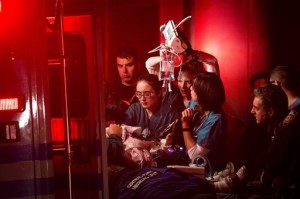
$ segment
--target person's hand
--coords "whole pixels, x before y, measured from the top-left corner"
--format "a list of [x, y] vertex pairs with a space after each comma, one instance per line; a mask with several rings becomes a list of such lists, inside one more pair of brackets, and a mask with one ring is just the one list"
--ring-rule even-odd
[[168, 133], [166, 137], [166, 141], [165, 146], [168, 146], [172, 144], [173, 136], [171, 133]]
[[158, 75], [160, 70], [160, 66], [159, 64], [163, 59], [163, 58], [159, 56], [154, 56], [156, 57], [151, 57], [146, 60], [145, 65], [147, 69], [150, 74]]
[[190, 121], [192, 120], [194, 112], [194, 109], [190, 108], [185, 109], [182, 113], [181, 121], [182, 123], [182, 128], [189, 128], [190, 126]]
[[107, 130], [107, 135], [109, 136], [113, 134], [117, 135], [121, 137], [122, 137], [122, 127], [118, 124], [110, 124], [110, 125]]

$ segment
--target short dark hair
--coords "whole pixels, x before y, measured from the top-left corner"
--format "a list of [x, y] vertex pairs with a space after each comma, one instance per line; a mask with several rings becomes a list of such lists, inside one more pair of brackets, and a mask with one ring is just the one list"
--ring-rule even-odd
[[116, 58], [117, 57], [123, 58], [127, 58], [132, 57], [136, 63], [137, 62], [139, 61], [139, 57], [137, 51], [131, 48], [127, 47], [122, 47], [124, 48], [120, 48], [117, 52]]
[[181, 71], [188, 71], [195, 75], [195, 74], [205, 71], [203, 67], [202, 69], [202, 65], [197, 64], [199, 63], [193, 62], [189, 61], [191, 62], [186, 62], [181, 65]]
[[275, 114], [278, 118], [279, 120], [283, 120], [285, 117], [287, 113], [288, 109], [288, 103], [286, 94], [284, 92], [280, 86], [272, 84], [267, 84], [269, 85], [262, 86], [255, 89], [254, 89], [253, 93], [254, 97], [257, 97], [261, 99], [262, 103], [263, 109], [267, 110], [272, 108], [275, 112]]
[[299, 94], [299, 71], [296, 70], [296, 68], [288, 66], [282, 65], [280, 65], [271, 70], [271, 73], [270, 71], [271, 76], [276, 76], [274, 77], [278, 78], [280, 85], [284, 88], [295, 93]]
[[253, 74], [250, 79], [250, 85], [253, 91], [255, 85], [254, 84], [256, 80], [263, 79], [267, 81], [268, 83], [270, 80], [270, 74], [267, 72], [265, 72], [261, 71], [263, 72], [258, 72]]
[[[134, 78], [137, 79], [141, 74], [142, 68], [141, 70], [141, 65], [139, 63], [139, 56], [136, 50], [132, 48], [128, 47], [122, 47], [124, 48], [120, 48], [117, 52], [116, 57], [123, 58], [121, 59], [126, 59], [133, 58], [133, 61], [135, 65], [134, 72]], [[119, 75], [115, 78], [120, 79]]]
[[193, 89], [196, 94], [198, 97], [198, 102], [200, 107], [204, 110], [214, 111], [218, 111], [222, 108], [221, 107], [225, 102], [225, 91], [223, 83], [219, 76], [216, 73], [203, 71], [198, 74], [194, 77], [193, 85]]
[[159, 92], [162, 88], [162, 81], [159, 81], [159, 79], [157, 75], [151, 74], [144, 74], [146, 75], [141, 75], [143, 76], [139, 77], [138, 82], [144, 81], [148, 83], [155, 91], [155, 92]]
[[179, 68], [180, 69], [175, 70], [175, 75], [178, 79], [179, 77], [180, 72], [186, 72], [192, 74], [193, 76], [201, 72], [205, 71], [202, 64], [199, 61], [199, 64], [196, 60], [195, 62], [193, 61], [186, 61], [188, 62], [184, 62]]

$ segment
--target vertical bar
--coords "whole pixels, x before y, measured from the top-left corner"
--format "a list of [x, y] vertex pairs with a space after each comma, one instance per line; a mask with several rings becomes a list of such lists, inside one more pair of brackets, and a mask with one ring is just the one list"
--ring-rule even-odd
[[63, 5], [63, 1], [61, 0], [57, 0], [57, 5], [60, 12], [59, 19], [60, 17], [60, 30], [59, 28], [60, 33], [60, 37], [61, 45], [60, 44], [61, 50], [61, 55], [63, 71], [63, 84], [64, 102], [65, 120], [64, 119], [65, 124], [66, 134], [66, 146], [67, 152], [66, 150], [67, 155], [68, 173], [69, 196], [70, 199], [72, 199], [72, 181], [71, 168], [72, 164], [71, 159], [71, 151], [70, 130], [69, 114], [68, 103], [68, 99], [67, 80], [67, 76], [66, 61], [65, 52], [64, 31], [63, 10], [64, 10]]

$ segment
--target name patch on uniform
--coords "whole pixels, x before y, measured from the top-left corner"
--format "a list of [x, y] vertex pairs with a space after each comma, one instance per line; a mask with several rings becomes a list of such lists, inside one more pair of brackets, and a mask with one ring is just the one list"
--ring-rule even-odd
[[141, 184], [146, 180], [152, 177], [157, 175], [159, 173], [155, 171], [149, 171], [133, 179], [127, 186], [127, 188], [135, 190], [139, 187], [140, 183]]

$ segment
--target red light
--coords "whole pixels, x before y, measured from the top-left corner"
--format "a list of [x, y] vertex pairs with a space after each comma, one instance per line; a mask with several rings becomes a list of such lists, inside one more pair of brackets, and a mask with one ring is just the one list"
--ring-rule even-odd
[[25, 101], [23, 97], [8, 97], [6, 98], [0, 98], [0, 111], [3, 112], [17, 111], [21, 112], [25, 110]]
[[72, 140], [79, 140], [79, 123], [75, 121], [71, 121], [71, 136]]
[[2, 10], [2, 5], [1, 0], [0, 1], [0, 14]]
[[55, 142], [64, 142], [64, 122], [62, 118], [52, 118], [51, 121], [52, 141]]
[[[71, 119], [71, 140], [74, 141], [85, 141], [87, 138], [87, 126], [86, 121]], [[65, 139], [64, 121], [63, 118], [51, 118], [51, 125], [52, 141], [55, 143], [63, 143]]]

